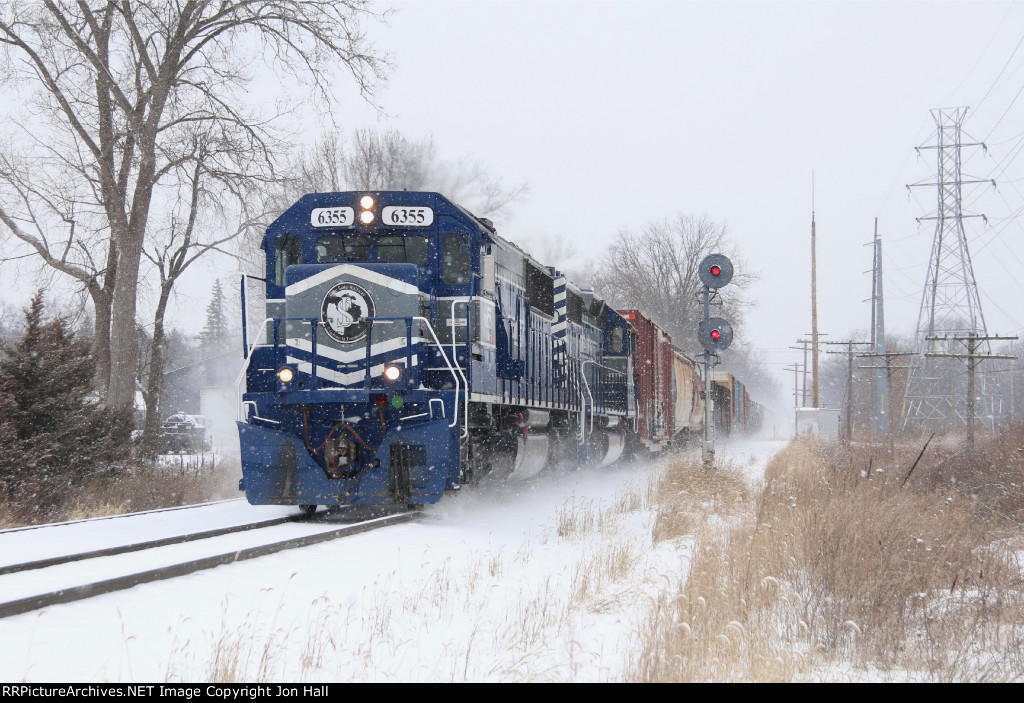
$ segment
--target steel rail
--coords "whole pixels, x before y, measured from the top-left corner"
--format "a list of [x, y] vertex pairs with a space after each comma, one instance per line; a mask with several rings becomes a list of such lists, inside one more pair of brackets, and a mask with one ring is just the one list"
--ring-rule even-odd
[[300, 548], [392, 525], [418, 520], [424, 516], [421, 512], [407, 512], [372, 519], [344, 526], [337, 529], [237, 550], [153, 569], [35, 595], [0, 603], [0, 618], [26, 613], [49, 606], [68, 603], [130, 588], [138, 585], [177, 577], [216, 567], [272, 554], [290, 549]]
[[222, 500], [160, 508], [129, 513], [106, 515], [76, 519], [53, 523], [44, 523], [18, 526], [10, 528], [0, 529], [0, 536], [7, 534], [75, 524], [89, 523], [108, 520], [114, 520], [145, 515], [190, 509], [232, 502], [244, 502], [246, 498], [232, 498]]
[[253, 523], [229, 526], [206, 531], [174, 536], [132, 544], [120, 545], [74, 554], [64, 555], [0, 567], [0, 575], [4, 575], [28, 570], [37, 569], [88, 559], [115, 555], [193, 541], [290, 522], [300, 521], [304, 516], [296, 514]]

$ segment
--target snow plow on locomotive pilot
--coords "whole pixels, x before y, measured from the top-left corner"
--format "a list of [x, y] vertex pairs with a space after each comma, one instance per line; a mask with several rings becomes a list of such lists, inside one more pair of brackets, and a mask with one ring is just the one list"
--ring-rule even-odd
[[583, 290], [498, 235], [493, 225], [434, 192], [354, 192], [307, 194], [269, 226], [262, 244], [266, 257], [266, 319], [247, 352], [242, 374], [239, 428], [243, 470], [242, 486], [250, 503], [295, 505], [424, 504], [483, 477], [528, 478], [553, 465], [607, 465], [636, 447], [637, 403], [634, 367], [636, 336], [628, 321], [589, 290]]

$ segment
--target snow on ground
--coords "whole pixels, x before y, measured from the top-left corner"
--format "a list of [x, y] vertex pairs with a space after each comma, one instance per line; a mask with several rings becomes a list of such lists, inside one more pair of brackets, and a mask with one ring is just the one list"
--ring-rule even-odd
[[0, 530], [0, 567], [120, 546], [164, 539], [180, 534], [183, 514], [189, 515], [189, 529], [195, 534], [263, 520], [271, 520], [294, 514], [296, 509], [280, 506], [251, 506], [242, 499], [210, 503], [206, 505], [148, 511], [125, 516], [70, 521], [65, 523]]
[[[652, 512], [638, 508], [649, 484], [665, 466], [656, 463], [553, 476], [534, 482], [463, 493], [426, 508], [425, 520], [228, 566], [70, 604], [0, 620], [0, 681], [242, 681], [620, 681], [656, 593], [675, 586], [685, 573], [692, 544], [684, 541], [651, 545]], [[781, 442], [746, 442], [719, 446], [719, 458], [735, 462], [754, 478]]]

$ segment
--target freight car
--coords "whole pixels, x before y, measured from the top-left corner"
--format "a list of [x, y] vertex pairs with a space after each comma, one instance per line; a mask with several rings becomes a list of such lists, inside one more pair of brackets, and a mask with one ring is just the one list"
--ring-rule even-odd
[[[633, 327], [637, 338], [635, 359], [638, 412], [637, 442], [641, 450], [658, 452], [670, 447], [682, 447], [695, 442], [703, 435], [705, 416], [705, 393], [700, 364], [689, 358], [673, 344], [671, 336], [656, 322], [636, 308], [618, 311]], [[762, 408], [751, 399], [745, 385], [729, 372], [715, 371], [712, 375], [711, 397], [713, 404], [712, 420], [716, 436], [720, 437], [759, 430], [762, 420]]]
[[714, 371], [712, 375], [713, 417], [717, 433], [725, 435], [756, 431], [760, 426], [760, 411], [750, 398], [745, 385], [730, 373], [722, 371]]
[[638, 443], [648, 452], [659, 452], [671, 446], [684, 446], [702, 434], [704, 422], [703, 382], [697, 364], [673, 345], [671, 336], [655, 322], [636, 308], [618, 311], [632, 326], [636, 334], [636, 382], [638, 402]]

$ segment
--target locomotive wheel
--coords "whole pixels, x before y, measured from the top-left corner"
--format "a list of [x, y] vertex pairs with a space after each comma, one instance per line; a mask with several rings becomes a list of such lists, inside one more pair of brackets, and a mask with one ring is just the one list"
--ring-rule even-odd
[[319, 506], [315, 505], [300, 505], [299, 507], [301, 512], [306, 516], [310, 516], [314, 514]]

